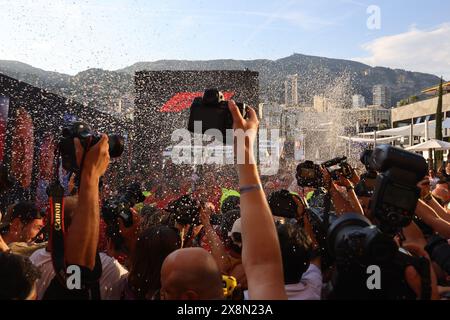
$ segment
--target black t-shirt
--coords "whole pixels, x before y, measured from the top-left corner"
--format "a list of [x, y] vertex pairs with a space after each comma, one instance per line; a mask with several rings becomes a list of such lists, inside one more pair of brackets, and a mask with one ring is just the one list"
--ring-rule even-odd
[[447, 181], [445, 182], [450, 182], [450, 175], [446, 173], [445, 169], [442, 173], [442, 176], [443, 180]]

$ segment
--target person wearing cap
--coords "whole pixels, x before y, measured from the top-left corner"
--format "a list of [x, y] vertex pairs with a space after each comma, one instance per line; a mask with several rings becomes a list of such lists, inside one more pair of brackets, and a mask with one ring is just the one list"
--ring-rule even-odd
[[0, 234], [7, 245], [17, 242], [31, 243], [38, 235], [44, 226], [44, 217], [42, 214], [32, 202], [20, 202], [15, 204], [3, 218], [0, 224]]

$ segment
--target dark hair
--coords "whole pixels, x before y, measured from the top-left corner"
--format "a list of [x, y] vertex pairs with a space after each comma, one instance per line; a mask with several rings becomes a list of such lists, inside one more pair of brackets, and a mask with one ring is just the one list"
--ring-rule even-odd
[[448, 186], [448, 182], [444, 180], [440, 179], [442, 180], [440, 180], [435, 184], [438, 185], [444, 185], [444, 184]]
[[18, 255], [7, 253], [0, 253], [0, 300], [25, 300], [30, 294], [35, 282], [41, 276], [39, 269], [31, 263], [31, 262], [28, 258]]
[[11, 210], [2, 220], [3, 224], [0, 228], [0, 233], [3, 234], [9, 232], [9, 226], [14, 220], [18, 218], [22, 224], [26, 225], [30, 223], [36, 219], [41, 219], [45, 217], [45, 211], [39, 211], [35, 204], [30, 201], [21, 201], [14, 205], [13, 205]]
[[309, 268], [312, 251], [312, 241], [302, 228], [297, 224], [289, 222], [288, 223], [277, 225], [277, 229], [280, 245], [282, 255], [284, 276], [286, 284], [292, 284], [299, 283], [304, 272]]
[[268, 199], [268, 203], [270, 207], [271, 211], [274, 216], [284, 217], [287, 218], [292, 219], [296, 218], [298, 206], [294, 199], [292, 194], [287, 190], [280, 190], [274, 192], [269, 195]]
[[197, 226], [201, 224], [200, 219], [200, 207], [201, 205], [199, 201], [195, 199], [190, 195], [185, 195], [173, 201], [167, 206], [166, 211], [170, 213], [170, 214], [176, 222], [182, 225], [187, 225], [189, 224]]
[[178, 233], [173, 228], [163, 225], [159, 225], [147, 229], [141, 232], [136, 243], [135, 253], [131, 260], [131, 265], [128, 280], [130, 287], [137, 299], [144, 300], [149, 292], [151, 295], [161, 288], [160, 276], [161, 268], [164, 261], [167, 256], [174, 251], [180, 248], [181, 242]]
[[149, 205], [145, 205], [141, 210], [140, 214], [141, 214], [142, 218], [141, 223], [141, 228], [142, 230], [155, 226], [163, 224], [167, 219], [167, 214], [162, 210], [154, 206]]
[[240, 208], [240, 197], [236, 196], [228, 196], [223, 202], [220, 209], [222, 213], [232, 210], [235, 210]]
[[36, 219], [41, 219], [45, 216], [39, 211], [34, 203], [30, 201], [23, 201], [25, 202], [20, 202], [15, 205], [12, 209], [11, 216], [12, 214], [12, 219], [19, 218], [20, 220], [23, 224], [27, 224], [31, 222]]

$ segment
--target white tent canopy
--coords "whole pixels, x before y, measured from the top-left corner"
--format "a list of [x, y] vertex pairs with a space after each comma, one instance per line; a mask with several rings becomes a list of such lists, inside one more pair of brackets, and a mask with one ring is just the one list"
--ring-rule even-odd
[[[366, 143], [370, 144], [371, 143], [375, 143], [375, 139], [373, 138], [367, 138], [353, 137], [349, 137], [341, 136], [338, 138], [348, 141], [358, 143]], [[385, 143], [389, 143], [400, 139], [404, 136], [396, 136], [392, 137], [382, 138], [378, 138], [377, 137], [376, 142], [381, 144]]]
[[433, 150], [440, 151], [450, 150], [450, 143], [438, 140], [433, 139], [428, 141], [427, 141], [418, 145], [413, 146], [408, 148], [405, 150], [419, 152], [427, 151], [431, 149]]
[[[396, 136], [410, 136], [411, 126], [402, 127], [378, 131], [376, 133], [377, 137]], [[413, 125], [413, 132], [414, 136], [425, 137], [426, 123], [421, 123]], [[428, 138], [435, 138], [436, 125], [436, 121], [434, 120], [428, 122]], [[450, 129], [450, 118], [448, 118], [443, 121], [443, 129]], [[374, 136], [375, 132], [366, 133], [360, 134], [360, 136]]]

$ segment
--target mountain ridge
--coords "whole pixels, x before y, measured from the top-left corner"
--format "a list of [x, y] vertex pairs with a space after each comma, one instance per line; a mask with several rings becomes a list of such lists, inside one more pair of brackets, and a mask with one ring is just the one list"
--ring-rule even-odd
[[284, 82], [289, 74], [299, 74], [299, 86], [298, 90], [301, 103], [311, 104], [314, 95], [323, 95], [336, 100], [342, 100], [344, 104], [348, 104], [352, 94], [358, 93], [364, 95], [368, 103], [372, 103], [372, 89], [374, 85], [382, 84], [387, 86], [391, 89], [392, 105], [400, 100], [419, 93], [424, 89], [438, 84], [440, 78], [435, 75], [398, 69], [393, 69], [380, 66], [372, 67], [361, 62], [349, 60], [314, 56], [295, 53], [293, 55], [274, 60], [266, 59], [245, 60], [231, 59], [201, 60], [180, 60], [166, 59], [147, 62], [141, 61], [117, 70], [106, 70], [95, 68], [82, 71], [73, 76], [56, 72], [46, 71], [18, 61], [0, 60], [0, 72], [17, 79], [79, 101], [86, 104], [106, 110], [124, 96], [132, 100], [134, 93], [134, 72], [138, 71], [189, 70], [240, 70], [249, 69], [260, 73], [260, 95], [262, 101], [284, 102]]

